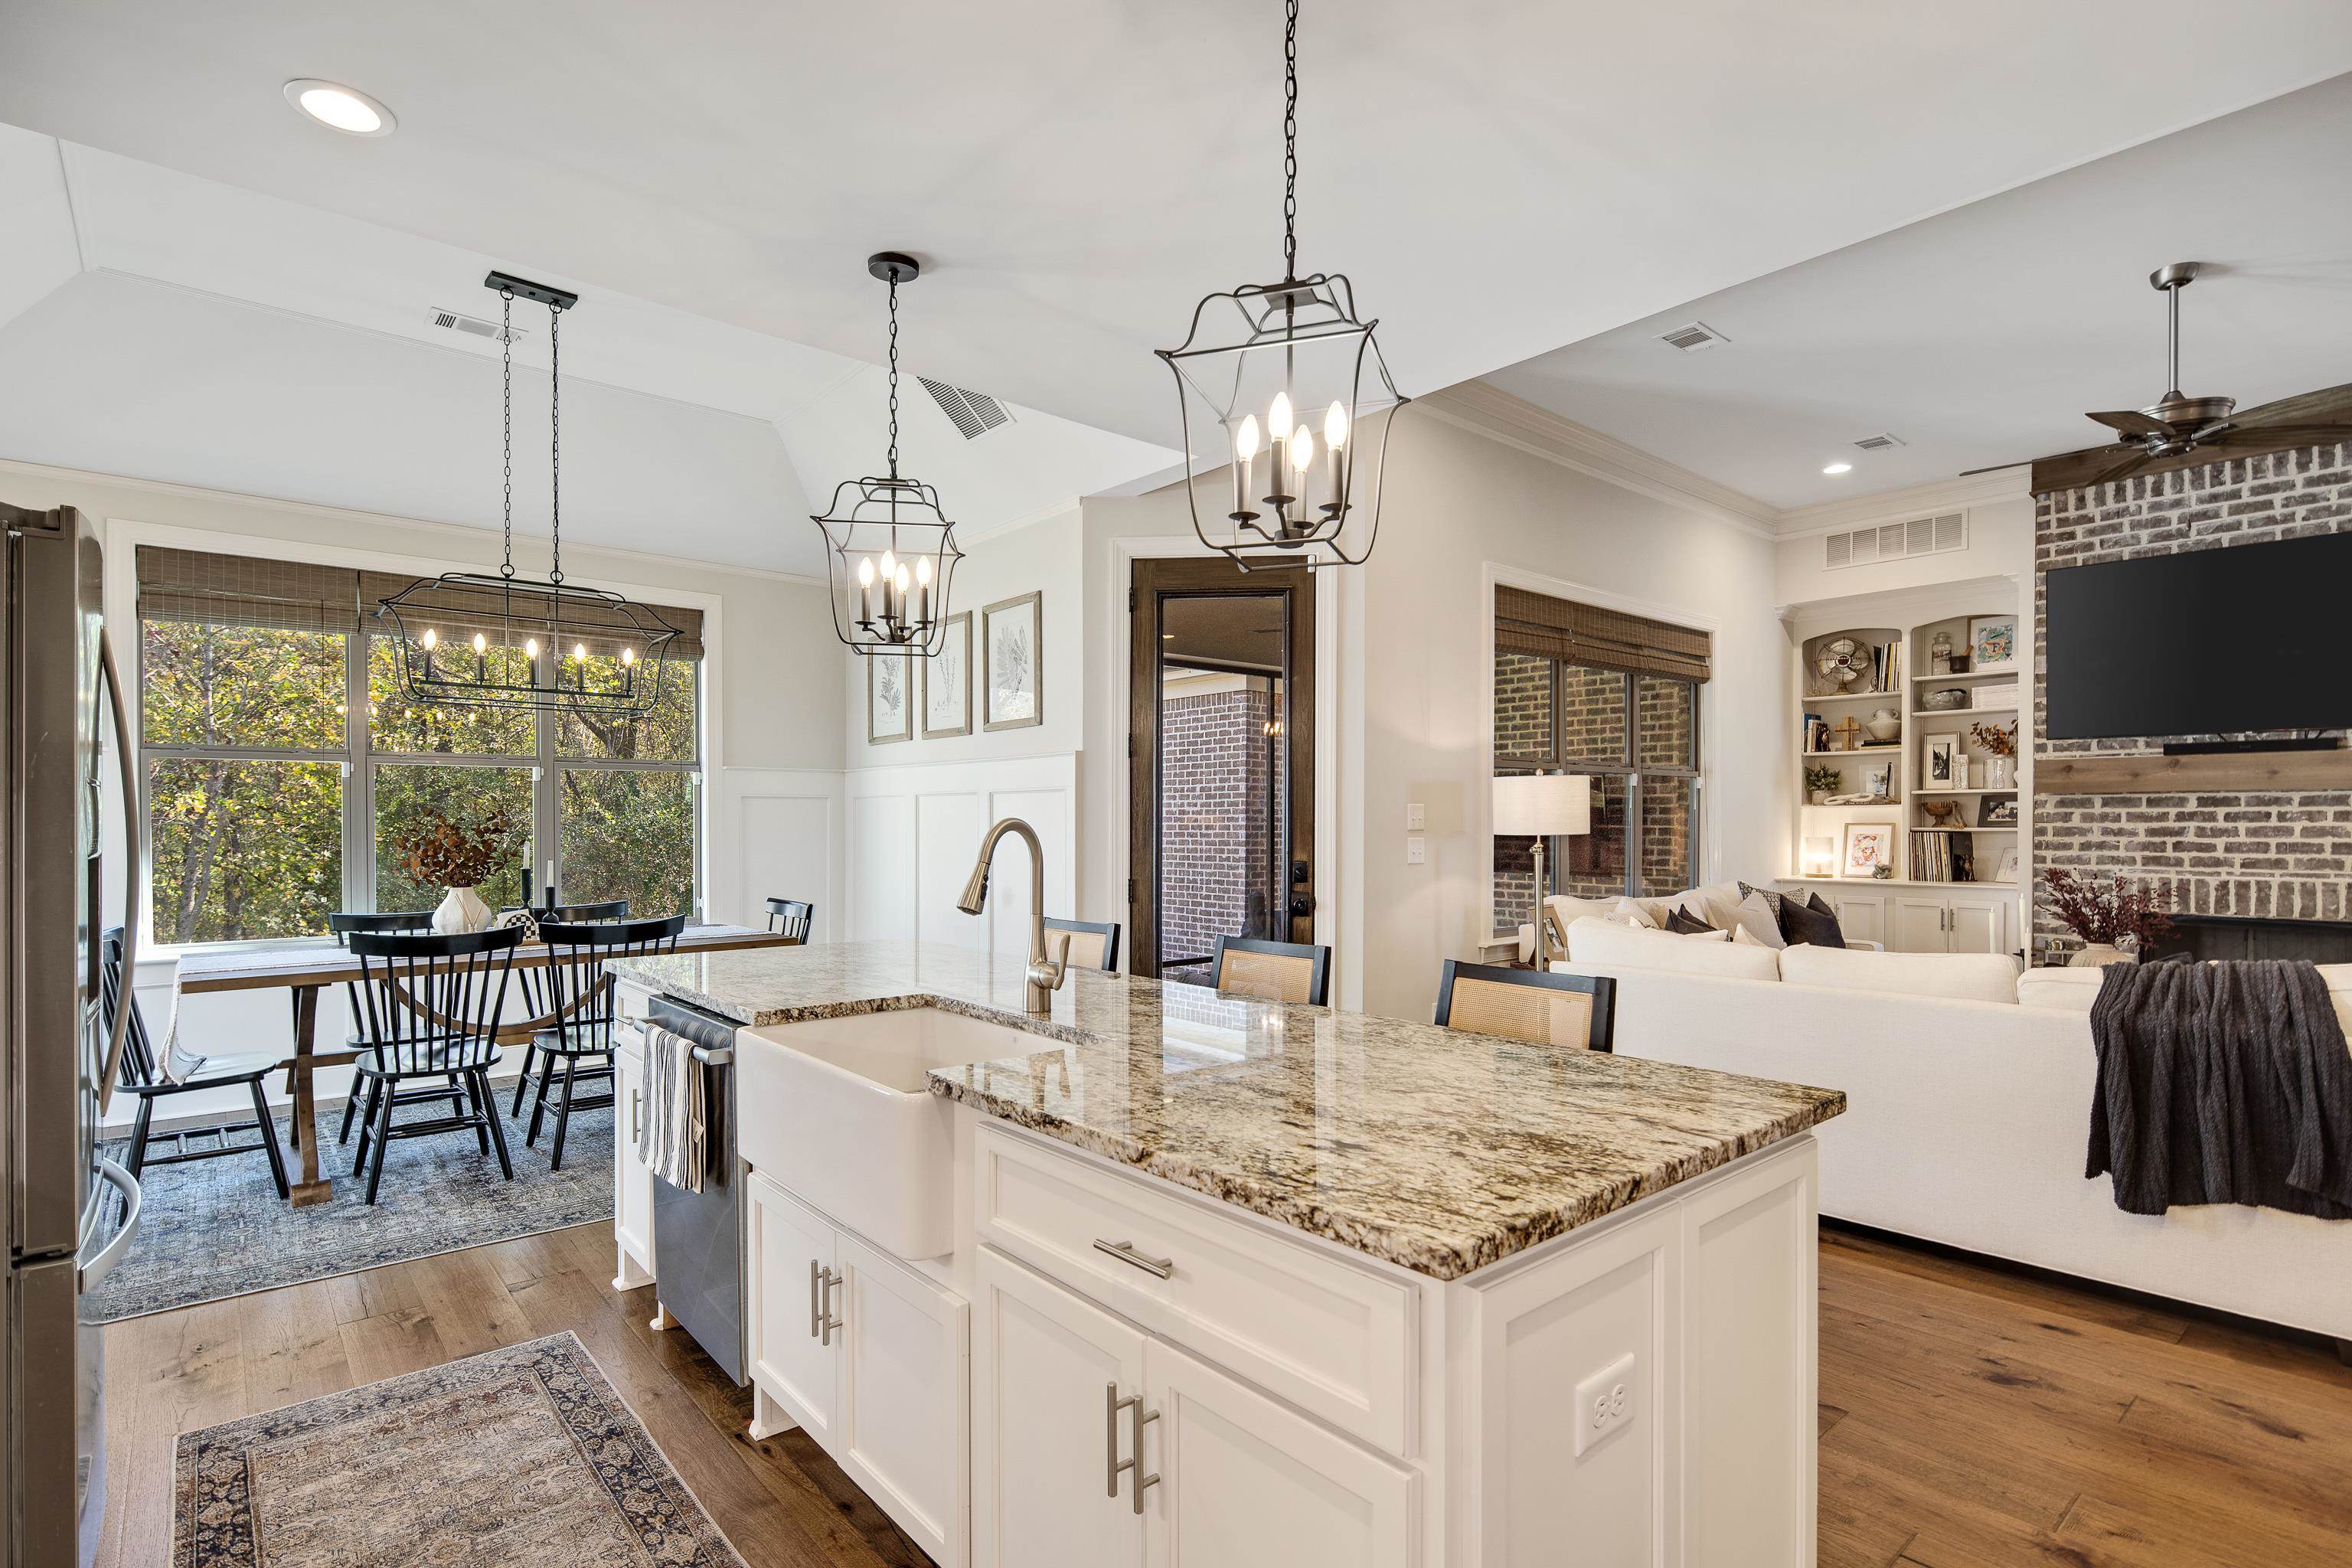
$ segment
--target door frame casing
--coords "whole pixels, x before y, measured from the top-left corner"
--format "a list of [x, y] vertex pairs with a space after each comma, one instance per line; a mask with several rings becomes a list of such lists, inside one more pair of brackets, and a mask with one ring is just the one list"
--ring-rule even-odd
[[[1317, 576], [1304, 568], [1305, 557], [1244, 571], [1214, 554], [1202, 558], [1166, 558], [1130, 563], [1127, 689], [1129, 861], [1129, 973], [1145, 963], [1156, 974], [1160, 957], [1157, 925], [1159, 845], [1146, 840], [1155, 835], [1161, 816], [1157, 794], [1159, 725], [1153, 722], [1149, 751], [1139, 743], [1144, 720], [1161, 707], [1155, 679], [1148, 703], [1139, 681], [1147, 660], [1153, 678], [1160, 672], [1160, 608], [1165, 597], [1281, 596], [1287, 600], [1283, 679], [1286, 742], [1290, 745], [1289, 790], [1284, 816], [1289, 836], [1279, 855], [1277, 941], [1312, 941], [1323, 898], [1317, 825], [1318, 680]], [[1297, 889], [1287, 870], [1303, 851], [1311, 873], [1305, 892], [1315, 900], [1316, 910], [1306, 917], [1292, 917], [1287, 905]], [[1155, 912], [1149, 930], [1139, 911], [1148, 907]], [[1147, 586], [1139, 580], [1148, 575], [1171, 578]]]
[[[1345, 680], [1339, 659], [1343, 572], [1324, 568], [1315, 573], [1315, 655], [1318, 690], [1314, 727], [1314, 859], [1318, 887], [1312, 940], [1334, 949], [1334, 998], [1361, 994], [1349, 988], [1354, 973], [1350, 952], [1343, 951], [1338, 933], [1360, 930], [1360, 921], [1340, 922], [1341, 900], [1353, 897], [1354, 879], [1340, 864], [1338, 754], [1341, 702], [1351, 700], [1355, 683]], [[1176, 535], [1129, 535], [1111, 539], [1108, 595], [1101, 605], [1108, 626], [1121, 630], [1108, 638], [1115, 724], [1125, 728], [1130, 700], [1132, 630], [1126, 604], [1138, 560], [1214, 557], [1217, 553], [1194, 540]], [[1109, 800], [1115, 802], [1099, 850], [1110, 874], [1108, 889], [1122, 911], [1118, 918], [1130, 921], [1124, 897], [1125, 881], [1132, 873], [1128, 808], [1133, 798], [1126, 735], [1109, 746]]]

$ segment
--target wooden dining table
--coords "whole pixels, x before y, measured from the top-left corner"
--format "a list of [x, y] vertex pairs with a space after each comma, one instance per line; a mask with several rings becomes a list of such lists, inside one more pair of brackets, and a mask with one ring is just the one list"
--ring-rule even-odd
[[[184, 953], [178, 959], [175, 984], [180, 996], [247, 990], [285, 990], [292, 993], [292, 1054], [283, 1065], [290, 1069], [293, 1097], [291, 1135], [300, 1156], [299, 1180], [291, 1184], [289, 1196], [293, 1206], [325, 1203], [331, 1195], [331, 1181], [321, 1173], [315, 1120], [314, 1074], [320, 1069], [352, 1063], [361, 1052], [346, 1047], [320, 1051], [315, 1037], [320, 992], [329, 986], [360, 982], [363, 973], [358, 958], [339, 945], [304, 943]], [[708, 924], [688, 926], [675, 943], [677, 952], [697, 952], [795, 945], [799, 940], [739, 925]], [[498, 1034], [502, 1045], [520, 1044], [555, 1023], [552, 1015], [500, 1024]], [[549, 962], [549, 950], [541, 943], [527, 942], [515, 949], [515, 969], [544, 968]]]

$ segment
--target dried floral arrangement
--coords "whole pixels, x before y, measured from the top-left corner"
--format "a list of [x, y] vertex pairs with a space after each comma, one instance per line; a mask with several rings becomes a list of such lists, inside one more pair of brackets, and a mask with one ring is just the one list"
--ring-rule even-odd
[[2017, 753], [2018, 723], [2014, 721], [2007, 726], [1979, 723], [1972, 725], [1970, 734], [1976, 744], [1990, 755], [2013, 758]]
[[2158, 888], [2135, 888], [2118, 876], [2106, 885], [2061, 868], [2046, 869], [2043, 877], [2050, 889], [2052, 911], [2062, 924], [2087, 943], [2116, 944], [2127, 938], [2136, 940], [2143, 948], [2162, 939], [2171, 929], [2166, 891]]
[[529, 836], [528, 814], [508, 806], [496, 805], [463, 824], [435, 809], [425, 808], [390, 839], [390, 847], [415, 881], [453, 889], [478, 887], [520, 858]]

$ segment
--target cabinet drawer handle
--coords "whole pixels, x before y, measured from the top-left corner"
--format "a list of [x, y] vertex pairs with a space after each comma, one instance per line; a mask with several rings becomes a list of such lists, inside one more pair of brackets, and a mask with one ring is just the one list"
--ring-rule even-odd
[[631, 1093], [630, 1138], [633, 1145], [642, 1144], [641, 1115], [642, 1100], [642, 1090], [632, 1089]]
[[[1142, 1470], [1142, 1458], [1145, 1425], [1160, 1418], [1160, 1413], [1144, 1411], [1142, 1394], [1120, 1398], [1116, 1382], [1110, 1382], [1106, 1388], [1107, 1495], [1115, 1500], [1118, 1494], [1120, 1474], [1131, 1469], [1137, 1474], [1133, 1492], [1133, 1512], [1140, 1517], [1144, 1512], [1143, 1491], [1150, 1486], [1159, 1483], [1160, 1476]], [[1118, 1415], [1124, 1410], [1130, 1414], [1134, 1456], [1123, 1460], [1118, 1458]]]
[[1171, 1279], [1174, 1267], [1173, 1258], [1153, 1258], [1139, 1253], [1128, 1240], [1113, 1241], [1097, 1237], [1093, 1244], [1095, 1249], [1108, 1255], [1164, 1280]]
[[829, 1347], [833, 1334], [844, 1329], [844, 1321], [831, 1313], [831, 1290], [844, 1282], [845, 1276], [835, 1272], [828, 1267], [820, 1269], [813, 1259], [813, 1331], [819, 1337], [821, 1344]]

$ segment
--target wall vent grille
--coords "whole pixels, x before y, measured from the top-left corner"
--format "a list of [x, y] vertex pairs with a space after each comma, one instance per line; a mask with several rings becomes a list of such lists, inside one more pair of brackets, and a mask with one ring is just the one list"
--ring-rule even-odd
[[1696, 352], [1730, 340], [1725, 335], [1702, 322], [1693, 321], [1659, 334], [1660, 340], [1685, 353]]
[[[500, 340], [501, 329], [498, 321], [436, 308], [428, 311], [427, 321], [429, 325], [497, 342]], [[512, 330], [512, 339], [519, 341], [529, 335], [526, 328], [517, 327]]]
[[1013, 422], [1010, 409], [992, 396], [919, 376], [919, 380], [968, 441]]
[[1968, 516], [1963, 510], [1865, 527], [1824, 536], [1824, 568], [1832, 571], [1907, 558], [1964, 551], [1968, 545]]
[[1857, 439], [1852, 444], [1858, 449], [1864, 451], [1875, 451], [1902, 447], [1906, 444], [1903, 439], [1890, 433], [1882, 432]]

